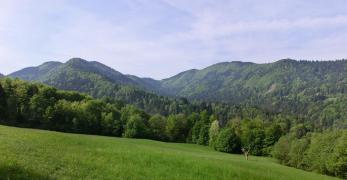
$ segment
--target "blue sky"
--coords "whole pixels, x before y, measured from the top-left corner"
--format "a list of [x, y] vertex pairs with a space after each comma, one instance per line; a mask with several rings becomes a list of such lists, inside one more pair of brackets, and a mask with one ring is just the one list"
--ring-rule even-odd
[[73, 57], [79, 57], [89, 60], [95, 60], [103, 63], [123, 73], [158, 79], [166, 78], [182, 71], [194, 68], [202, 68], [215, 63], [225, 61], [249, 61], [259, 63], [271, 62], [284, 58], [320, 60], [347, 58], [347, 0], [202, 0], [75, 0], [1, 0], [0, 13], [0, 72], [6, 74], [28, 66], [35, 66], [47, 61], [59, 61], [64, 62]]

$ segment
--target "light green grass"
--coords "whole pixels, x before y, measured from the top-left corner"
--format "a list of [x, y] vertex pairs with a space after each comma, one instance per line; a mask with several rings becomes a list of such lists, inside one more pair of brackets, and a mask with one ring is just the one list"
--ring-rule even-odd
[[144, 140], [120, 138], [62, 133], [39, 130], [17, 128], [4, 126], [0, 126], [0, 176], [3, 179], [229, 179], [267, 179], [291, 179], [295, 180], [308, 179], [318, 180], [321, 179], [335, 179], [329, 177], [284, 166], [277, 164], [272, 158], [256, 157], [250, 157], [250, 160], [246, 161], [243, 156], [216, 152], [207, 147], [189, 144], [167, 143], [148, 140]]

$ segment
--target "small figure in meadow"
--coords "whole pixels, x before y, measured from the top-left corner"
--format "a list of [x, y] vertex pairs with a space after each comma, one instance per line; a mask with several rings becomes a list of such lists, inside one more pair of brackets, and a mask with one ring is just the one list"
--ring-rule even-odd
[[241, 149], [244, 154], [244, 155], [247, 161], [248, 159], [249, 153], [249, 149], [241, 148], [243, 149]]

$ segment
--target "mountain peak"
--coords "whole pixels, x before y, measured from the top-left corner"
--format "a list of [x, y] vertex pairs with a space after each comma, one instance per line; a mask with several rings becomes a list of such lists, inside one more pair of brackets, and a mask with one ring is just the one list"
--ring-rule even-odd
[[238, 64], [254, 64], [256, 63], [250, 62], [236, 61], [232, 61], [229, 63]]
[[70, 59], [65, 63], [67, 64], [82, 63], [86, 63], [90, 62], [81, 58], [72, 58]]
[[56, 65], [63, 64], [61, 62], [57, 61], [48, 61], [46, 62], [45, 62], [41, 65]]
[[56, 67], [62, 64], [63, 64], [63, 63], [56, 61], [50, 61], [46, 62], [42, 64], [39, 66], [36, 67], [40, 70], [45, 69], [51, 69]]
[[293, 59], [287, 58], [286, 59], [282, 59], [277, 61], [277, 63], [294, 63], [299, 61]]

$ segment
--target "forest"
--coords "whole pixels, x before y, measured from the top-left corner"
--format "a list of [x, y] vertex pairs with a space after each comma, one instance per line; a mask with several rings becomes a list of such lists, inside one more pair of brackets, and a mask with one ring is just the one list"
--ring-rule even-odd
[[102, 135], [131, 138], [143, 138], [170, 142], [193, 143], [208, 146], [218, 151], [230, 153], [242, 153], [243, 149], [256, 156], [272, 156], [278, 159], [282, 164], [320, 173], [343, 178], [347, 178], [347, 132], [344, 126], [336, 126], [335, 123], [347, 123], [342, 121], [335, 122], [335, 116], [339, 116], [339, 119], [347, 119], [343, 111], [336, 112], [336, 108], [345, 107], [346, 99], [333, 100], [323, 106], [319, 105], [311, 115], [314, 116], [316, 112], [325, 113], [321, 121], [311, 121], [294, 114], [273, 112], [255, 107], [244, 105], [235, 105], [207, 102], [190, 102], [184, 98], [167, 101], [167, 104], [156, 104], [156, 106], [176, 107], [167, 114], [149, 113], [135, 106], [122, 101], [109, 98], [96, 99], [88, 95], [72, 91], [57, 90], [56, 88], [39, 83], [28, 82], [18, 79], [0, 78], [0, 120], [1, 124], [23, 127], [37, 128], [65, 132]]

